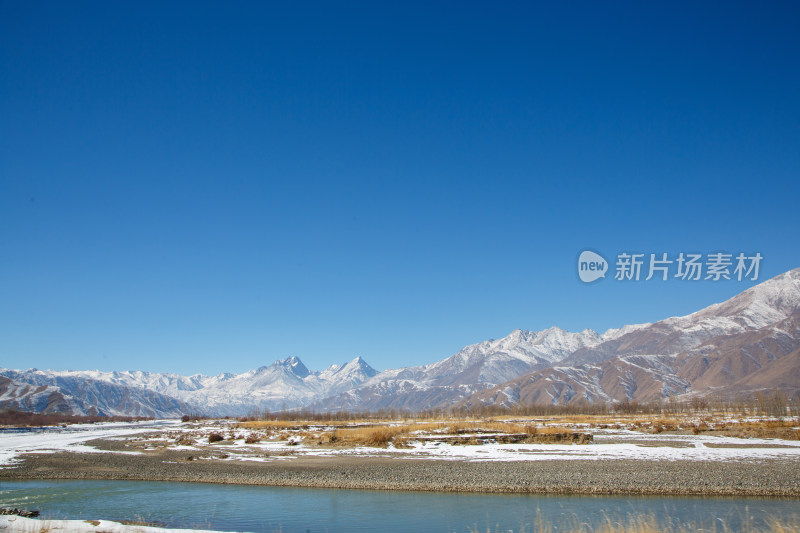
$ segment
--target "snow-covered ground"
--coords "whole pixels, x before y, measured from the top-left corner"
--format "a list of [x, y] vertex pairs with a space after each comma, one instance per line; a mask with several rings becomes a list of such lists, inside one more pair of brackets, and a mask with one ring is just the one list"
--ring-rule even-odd
[[213, 533], [206, 530], [174, 529], [134, 525], [127, 525], [106, 520], [44, 520], [27, 518], [16, 516], [0, 516], [0, 532], [7, 533], [40, 533], [44, 531], [59, 531], [79, 533], [176, 533]]
[[[407, 447], [399, 448], [389, 444], [386, 448], [364, 446], [346, 447], [320, 446], [318, 435], [333, 429], [322, 426], [307, 428], [301, 431], [280, 430], [269, 436], [262, 433], [260, 442], [247, 444], [244, 438], [253, 431], [236, 427], [232, 421], [225, 421], [189, 424], [166, 420], [154, 422], [76, 425], [68, 427], [33, 431], [0, 431], [0, 465], [10, 465], [26, 453], [45, 453], [57, 451], [94, 452], [98, 450], [85, 443], [94, 439], [107, 438], [125, 441], [129, 449], [117, 453], [142, 454], [165, 450], [185, 452], [196, 460], [265, 462], [291, 460], [303, 456], [330, 457], [400, 457], [426, 459], [478, 461], [607, 460], [666, 460], [717, 461], [774, 459], [778, 458], [800, 460], [800, 440], [742, 438], [704, 434], [688, 434], [652, 433], [627, 429], [603, 429], [575, 428], [593, 433], [595, 442], [588, 444], [538, 444], [522, 443], [506, 444], [490, 442], [477, 445], [453, 444], [434, 439], [408, 440]], [[223, 442], [208, 444], [208, 436], [215, 431], [228, 437]]]
[[0, 465], [8, 465], [18, 460], [20, 454], [33, 452], [42, 453], [61, 451], [88, 452], [97, 452], [98, 450], [83, 443], [100, 438], [118, 437], [131, 435], [157, 429], [166, 429], [179, 426], [181, 421], [173, 420], [160, 420], [158, 421], [128, 422], [98, 423], [94, 424], [75, 424], [64, 427], [30, 428], [0, 428]]
[[[577, 459], [586, 460], [610, 460], [621, 459], [674, 461], [679, 460], [716, 461], [779, 458], [800, 458], [800, 442], [769, 439], [749, 439], [696, 435], [652, 435], [613, 429], [607, 435], [595, 435], [595, 443], [586, 445], [567, 444], [487, 444], [476, 446], [454, 445], [442, 443], [412, 443], [413, 450], [389, 450], [422, 458], [479, 461], [531, 461]], [[363, 447], [350, 453], [363, 453]]]

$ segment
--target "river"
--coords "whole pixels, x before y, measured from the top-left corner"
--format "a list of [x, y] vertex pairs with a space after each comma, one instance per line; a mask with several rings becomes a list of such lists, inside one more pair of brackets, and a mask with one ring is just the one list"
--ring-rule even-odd
[[771, 519], [796, 521], [797, 499], [583, 496], [511, 495], [345, 490], [162, 482], [80, 480], [76, 481], [0, 481], [0, 506], [40, 510], [46, 518], [140, 520], [156, 522], [167, 527], [191, 527], [227, 531], [327, 533], [360, 531], [499, 532], [532, 531], [539, 520], [552, 525], [554, 531], [571, 530], [580, 525], [595, 527], [606, 520], [625, 521], [630, 517], [650, 516], [662, 523], [678, 523], [732, 531], [742, 530], [746, 523], [759, 527]]

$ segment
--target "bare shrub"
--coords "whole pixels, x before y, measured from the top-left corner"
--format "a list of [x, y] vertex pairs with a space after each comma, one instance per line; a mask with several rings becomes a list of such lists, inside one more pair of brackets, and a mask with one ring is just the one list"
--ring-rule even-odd
[[185, 434], [178, 436], [175, 441], [178, 445], [190, 446], [195, 444], [197, 442], [188, 434]]

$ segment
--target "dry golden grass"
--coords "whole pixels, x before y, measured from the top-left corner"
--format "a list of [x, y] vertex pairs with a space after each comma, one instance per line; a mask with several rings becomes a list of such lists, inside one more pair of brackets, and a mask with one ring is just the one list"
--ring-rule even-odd
[[736, 437], [753, 438], [772, 438], [786, 440], [800, 440], [800, 429], [796, 429], [800, 424], [795, 420], [764, 420], [763, 421], [732, 423], [727, 424], [724, 428], [716, 429], [727, 435]]
[[526, 433], [526, 426], [518, 423], [502, 421], [488, 420], [486, 421], [459, 421], [451, 423], [444, 423], [440, 425], [450, 432], [454, 433], [481, 432], [514, 433]]
[[448, 431], [448, 424], [440, 422], [409, 422], [403, 424], [402, 427], [407, 428], [408, 433], [422, 432], [427, 433]]
[[337, 429], [330, 433], [323, 435], [323, 444], [327, 440], [328, 444], [347, 445], [385, 446], [395, 437], [403, 433], [407, 433], [407, 428], [402, 426], [373, 426], [375, 427], [341, 429]]
[[360, 444], [384, 446], [393, 439], [400, 436], [405, 437], [421, 434], [452, 434], [475, 433], [529, 433], [530, 428], [519, 424], [490, 421], [486, 422], [474, 421], [454, 421], [450, 422], [416, 422], [375, 424], [365, 427], [337, 427], [333, 432], [329, 432], [323, 435], [323, 441], [338, 444]]
[[531, 416], [515, 417], [503, 416], [493, 417], [494, 420], [503, 421], [513, 421], [521, 423], [547, 425], [551, 424], [574, 425], [590, 425], [624, 423], [635, 420], [643, 419], [647, 418], [647, 415], [616, 415], [569, 415], [547, 416]]
[[[574, 432], [575, 430], [571, 428], [555, 426], [545, 426], [541, 427], [533, 427], [532, 430], [526, 431], [530, 434], [535, 435], [540, 435], [568, 433]], [[532, 426], [528, 426], [529, 428]]]
[[515, 417], [511, 419], [507, 416], [497, 416], [478, 419], [472, 418], [446, 418], [440, 417], [397, 419], [372, 419], [336, 421], [282, 420], [250, 421], [237, 423], [237, 427], [245, 429], [258, 430], [303, 429], [314, 427], [350, 428], [355, 427], [393, 425], [414, 425], [424, 429], [424, 427], [436, 428], [449, 427], [455, 429], [473, 429], [477, 428], [500, 431], [515, 431], [524, 432], [523, 427], [530, 424], [539, 425], [558, 425], [615, 423], [624, 424], [636, 421], [650, 421], [647, 416], [630, 416], [571, 415], [556, 417]]
[[796, 418], [779, 420], [767, 418], [758, 421], [736, 422], [721, 413], [712, 413], [699, 418], [695, 414], [687, 413], [667, 416], [634, 414], [596, 415], [572, 415], [541, 417], [494, 417], [495, 420], [542, 426], [561, 426], [572, 427], [587, 426], [591, 428], [625, 428], [656, 432], [669, 431], [692, 431], [696, 433], [707, 431], [719, 431], [728, 434], [732, 432], [744, 436], [767, 438], [800, 439], [800, 431], [796, 430], [800, 423]]
[[323, 424], [306, 421], [274, 420], [276, 421], [252, 421], [242, 422], [237, 425], [237, 427], [254, 430], [257, 429], [265, 430], [296, 429], [306, 429], [312, 426], [319, 426]]
[[294, 420], [255, 420], [240, 422], [236, 423], [236, 427], [247, 429], [263, 429], [267, 430], [272, 429], [301, 429], [331, 427], [354, 427], [378, 425], [388, 424], [398, 422], [398, 420], [382, 419], [351, 419], [339, 421], [335, 420], [318, 421], [303, 419], [298, 419]]
[[778, 520], [773, 520], [769, 525], [768, 533], [800, 533], [800, 524], [781, 524]]
[[402, 445], [417, 436], [426, 435], [512, 434], [516, 435], [527, 434], [537, 443], [546, 435], [568, 434], [587, 430], [581, 428], [616, 429], [621, 428], [653, 433], [670, 432], [691, 432], [695, 434], [710, 432], [732, 436], [800, 440], [799, 421], [790, 419], [781, 421], [767, 419], [751, 422], [734, 422], [720, 414], [707, 414], [701, 418], [687, 413], [666, 416], [654, 414], [578, 415], [517, 417], [499, 416], [479, 419], [434, 417], [429, 418], [329, 421], [323, 422], [303, 420], [257, 421], [242, 422], [237, 426], [251, 431], [258, 430], [264, 431], [263, 439], [284, 440], [293, 437], [322, 444], [384, 446], [391, 442], [397, 445]]
[[[502, 440], [502, 435], [517, 436], [509, 442], [531, 441], [559, 441], [568, 437], [572, 439], [575, 431], [569, 428], [552, 426], [538, 427], [530, 424], [524, 425], [516, 423], [493, 421], [467, 421], [409, 423], [350, 428], [339, 428], [321, 435], [318, 440], [320, 445], [355, 446], [359, 445], [385, 447], [391, 442], [397, 447], [407, 447], [409, 441], [422, 436], [439, 436], [444, 439], [459, 438], [458, 443], [465, 444], [479, 444], [482, 436], [497, 438], [499, 442], [507, 442]], [[469, 441], [468, 436], [475, 434], [475, 441]], [[592, 436], [587, 436], [590, 441]]]
[[[694, 523], [687, 523], [676, 525], [661, 522], [652, 515], [642, 515], [640, 516], [630, 516], [622, 520], [613, 520], [607, 517], [601, 524], [593, 527], [587, 524], [582, 524], [576, 519], [568, 523], [557, 526], [539, 517], [534, 522], [531, 526], [524, 526], [520, 529], [520, 533], [552, 533], [556, 531], [570, 533], [693, 533], [699, 531], [718, 533], [724, 533], [731, 530], [724, 526], [719, 527], [715, 521], [711, 526]], [[753, 526], [751, 522], [744, 521], [741, 528], [737, 530], [743, 533], [800, 533], [800, 522], [796, 518], [784, 523], [775, 519], [770, 519], [765, 527]], [[472, 533], [481, 533], [481, 529], [473, 529]], [[485, 533], [498, 533], [487, 528]]]

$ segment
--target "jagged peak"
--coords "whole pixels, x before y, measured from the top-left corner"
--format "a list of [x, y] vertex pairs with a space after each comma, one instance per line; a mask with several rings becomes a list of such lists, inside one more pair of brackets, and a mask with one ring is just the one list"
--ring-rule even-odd
[[360, 371], [365, 373], [369, 375], [373, 375], [377, 373], [361, 356], [358, 356], [353, 359], [347, 363], [341, 366], [340, 370], [351, 369]]
[[[532, 331], [524, 329], [518, 328], [512, 331], [507, 335], [498, 341], [520, 340], [525, 339], [536, 333]], [[493, 342], [491, 340], [487, 342]]]
[[294, 356], [291, 356], [277, 361], [271, 366], [283, 367], [289, 370], [296, 375], [300, 377], [306, 377], [311, 373], [298, 357]]

